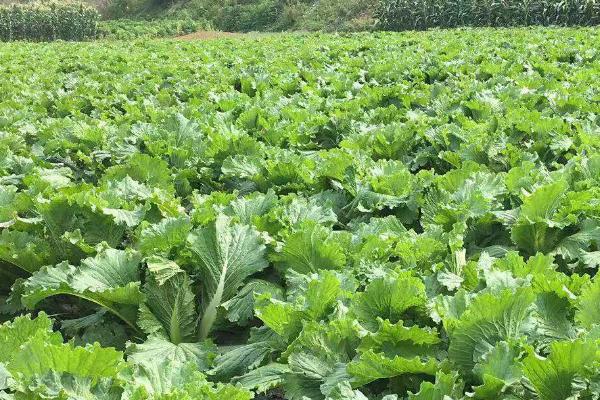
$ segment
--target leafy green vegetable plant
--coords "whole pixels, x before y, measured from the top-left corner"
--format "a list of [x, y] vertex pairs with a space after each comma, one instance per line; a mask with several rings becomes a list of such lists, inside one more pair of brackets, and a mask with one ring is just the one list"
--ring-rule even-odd
[[0, 318], [0, 397], [10, 399], [260, 399], [262, 395], [291, 400], [505, 399], [512, 400], [597, 399], [600, 395], [600, 277], [600, 157], [597, 28], [529, 28], [497, 30], [483, 29], [345, 35], [295, 34], [196, 42], [166, 40], [80, 43], [3, 43], [0, 52], [0, 136]]

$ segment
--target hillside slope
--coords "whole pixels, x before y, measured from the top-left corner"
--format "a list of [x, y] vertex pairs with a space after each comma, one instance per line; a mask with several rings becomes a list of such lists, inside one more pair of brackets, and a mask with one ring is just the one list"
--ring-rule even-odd
[[[379, 0], [302, 0], [296, 1], [282, 0], [137, 0], [113, 0], [105, 9], [109, 16], [149, 19], [160, 18], [189, 18], [208, 21], [217, 29], [231, 31], [256, 31], [260, 30], [275, 31], [292, 29], [299, 30], [352, 31], [369, 29], [373, 24], [373, 9]], [[101, 2], [110, 0], [92, 0]]]

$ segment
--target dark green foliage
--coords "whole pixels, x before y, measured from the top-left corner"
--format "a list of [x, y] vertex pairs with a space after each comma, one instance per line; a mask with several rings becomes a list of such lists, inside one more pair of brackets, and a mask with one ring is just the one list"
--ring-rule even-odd
[[386, 30], [420, 30], [437, 27], [447, 28], [463, 26], [490, 26], [495, 27], [541, 25], [581, 26], [596, 25], [600, 22], [600, 3], [591, 0], [440, 0], [382, 0], [376, 12], [379, 22], [379, 28]]
[[184, 20], [191, 19], [198, 21], [207, 21], [212, 27], [225, 31], [281, 31], [285, 30], [330, 31], [358, 31], [371, 29], [374, 25], [373, 13], [380, 0], [194, 0], [175, 2], [170, 6], [161, 5], [149, 0], [113, 0], [107, 14], [112, 18], [122, 18], [128, 16], [132, 18], [156, 19], [161, 18]]
[[123, 40], [129, 40], [137, 38], [156, 38], [173, 37], [188, 34], [196, 31], [202, 27], [202, 23], [191, 19], [167, 19], [148, 21], [122, 19], [117, 20], [101, 21], [98, 25], [98, 37], [101, 38]]
[[261, 0], [257, 1], [237, 0], [227, 1], [223, 7], [218, 18], [217, 23], [220, 28], [227, 31], [254, 31], [284, 29], [288, 27], [278, 23], [279, 17], [283, 12], [285, 1], [281, 0]]
[[99, 16], [98, 12], [93, 8], [84, 4], [51, 2], [42, 4], [15, 4], [8, 6], [0, 7], [0, 40], [5, 41], [22, 40], [45, 41], [62, 40], [77, 41], [95, 38]]

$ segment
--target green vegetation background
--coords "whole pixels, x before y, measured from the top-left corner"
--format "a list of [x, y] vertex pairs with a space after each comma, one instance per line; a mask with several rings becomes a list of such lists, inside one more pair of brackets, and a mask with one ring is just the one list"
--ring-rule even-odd
[[293, 30], [357, 31], [370, 29], [374, 24], [375, 20], [373, 16], [378, 0], [214, 0], [108, 0], [101, 2], [93, 0], [106, 18], [129, 18], [190, 20], [199, 21], [204, 27], [228, 31], [270, 31]]

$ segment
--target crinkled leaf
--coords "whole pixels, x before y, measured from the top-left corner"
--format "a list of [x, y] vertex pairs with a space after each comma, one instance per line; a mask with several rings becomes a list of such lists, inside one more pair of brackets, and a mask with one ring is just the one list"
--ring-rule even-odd
[[421, 308], [425, 306], [427, 300], [425, 292], [425, 286], [421, 280], [406, 272], [401, 273], [391, 273], [383, 277], [375, 279], [369, 283], [364, 292], [357, 293], [354, 297], [352, 304], [352, 310], [357, 316], [360, 321], [369, 329], [373, 330], [377, 329], [377, 318], [387, 319], [392, 322], [396, 322], [400, 321], [408, 310]]
[[280, 254], [276, 255], [275, 259], [279, 268], [284, 271], [291, 269], [302, 274], [306, 274], [317, 271], [321, 269], [340, 270], [346, 265], [346, 257], [343, 242], [337, 239], [333, 232], [329, 229], [323, 226], [313, 223], [309, 223], [304, 225], [296, 232], [287, 237]]
[[256, 279], [250, 281], [240, 289], [236, 295], [221, 305], [226, 311], [226, 317], [230, 322], [234, 322], [240, 325], [247, 324], [249, 320], [254, 317], [254, 300], [255, 296], [269, 293], [273, 299], [283, 299], [283, 288], [277, 284], [263, 280]]
[[139, 265], [141, 258], [137, 252], [111, 249], [106, 249], [94, 257], [86, 258], [78, 268], [64, 262], [54, 267], [45, 267], [25, 281], [22, 301], [27, 307], [32, 308], [40, 301], [50, 296], [65, 294], [80, 297], [98, 304], [107, 308], [132, 326], [137, 306], [143, 298], [140, 287]]
[[247, 277], [266, 268], [268, 264], [265, 258], [265, 248], [256, 232], [246, 225], [231, 224], [230, 219], [221, 215], [210, 226], [194, 230], [188, 237], [189, 246], [198, 259], [197, 267], [203, 278], [201, 282], [203, 289], [203, 309], [204, 313], [200, 325], [200, 337], [205, 338], [210, 331], [215, 320], [218, 306], [231, 299], [236, 293]]
[[[147, 334], [160, 335], [175, 344], [185, 342], [193, 342], [197, 336], [197, 325], [198, 315], [196, 311], [195, 296], [191, 288], [191, 283], [187, 273], [179, 268], [176, 264], [164, 262], [157, 263], [155, 258], [149, 265], [149, 272], [143, 289], [146, 299], [140, 309], [138, 324]], [[169, 272], [165, 271], [165, 265], [171, 265], [174, 271]], [[156, 276], [153, 271], [158, 271]], [[173, 274], [167, 278], [167, 274]]]
[[424, 374], [434, 376], [439, 368], [438, 363], [434, 358], [422, 358], [418, 356], [407, 358], [401, 356], [389, 357], [382, 353], [376, 353], [371, 349], [360, 355], [359, 359], [348, 364], [347, 371], [353, 378], [353, 384], [359, 387], [379, 379], [391, 378], [407, 374]]
[[409, 393], [408, 400], [439, 400], [458, 399], [462, 397], [463, 393], [463, 386], [464, 386], [460, 380], [458, 373], [446, 373], [439, 371], [436, 375], [434, 383], [428, 382], [423, 382], [421, 383], [419, 392], [415, 393]]
[[128, 357], [127, 358], [130, 363], [147, 367], [156, 365], [167, 361], [175, 366], [181, 366], [192, 362], [198, 370], [205, 371], [210, 367], [216, 354], [216, 347], [211, 343], [207, 341], [203, 342], [174, 344], [167, 340], [154, 336], [150, 336], [144, 343], [138, 344], [131, 343], [127, 350]]
[[600, 360], [598, 343], [578, 340], [565, 342], [554, 342], [550, 347], [550, 354], [547, 358], [543, 358], [534, 353], [530, 354], [523, 362], [525, 375], [532, 384], [541, 400], [561, 400], [570, 398], [573, 393], [574, 379], [581, 377], [589, 377], [596, 373], [591, 369], [592, 365]]
[[279, 386], [283, 383], [287, 374], [291, 371], [287, 364], [271, 363], [255, 369], [237, 378], [233, 379], [233, 383], [239, 383], [243, 388], [254, 390], [258, 392], [265, 392], [272, 388]]
[[139, 248], [144, 254], [165, 253], [169, 251], [173, 247], [185, 244], [186, 238], [191, 228], [191, 223], [187, 217], [171, 217], [163, 219], [157, 223], [143, 227], [139, 235]]
[[525, 326], [530, 314], [534, 296], [530, 289], [525, 288], [514, 291], [506, 290], [499, 294], [483, 294], [475, 298], [469, 307], [461, 317], [451, 337], [448, 353], [448, 357], [462, 369], [469, 372], [486, 352], [492, 348], [498, 341], [507, 341], [521, 337]]

